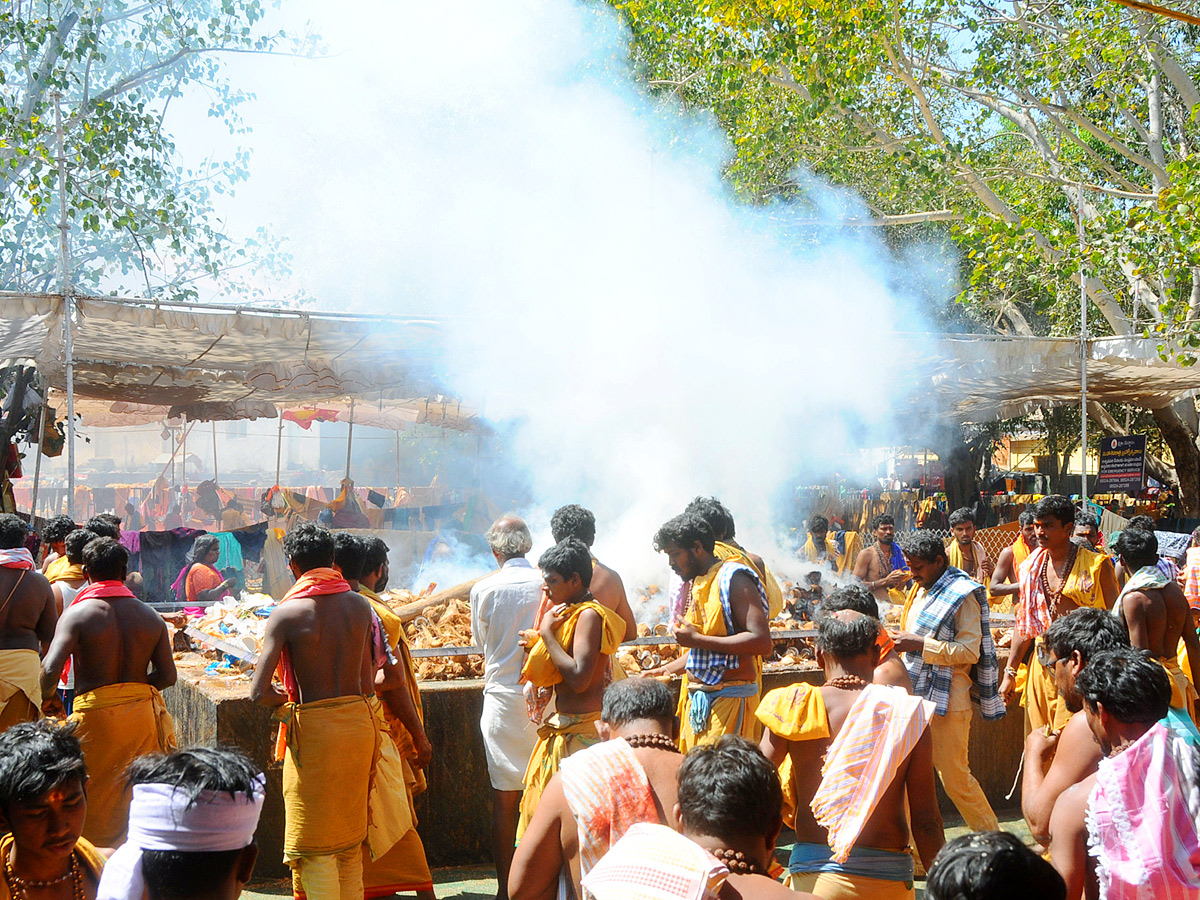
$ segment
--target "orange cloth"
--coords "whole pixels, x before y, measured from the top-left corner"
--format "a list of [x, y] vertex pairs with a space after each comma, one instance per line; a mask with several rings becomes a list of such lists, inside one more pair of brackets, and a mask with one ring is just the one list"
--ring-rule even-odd
[[201, 563], [196, 563], [190, 568], [185, 581], [186, 600], [188, 604], [195, 605], [201, 602], [199, 598], [200, 592], [214, 589], [223, 583], [224, 578], [216, 569], [209, 565]]
[[876, 642], [880, 662], [891, 652], [895, 649], [895, 643], [886, 629], [881, 622], [879, 627], [879, 631]]

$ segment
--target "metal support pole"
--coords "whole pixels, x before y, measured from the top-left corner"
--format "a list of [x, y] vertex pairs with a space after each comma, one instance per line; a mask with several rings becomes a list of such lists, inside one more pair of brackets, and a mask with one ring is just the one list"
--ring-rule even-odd
[[396, 484], [397, 496], [399, 496], [401, 477], [401, 443], [399, 430], [395, 431], [396, 453]]
[[349, 423], [347, 447], [345, 478], [350, 479], [352, 442], [354, 421], [354, 399], [350, 399], [349, 414]]
[[[215, 424], [215, 419], [211, 423], [213, 451], [214, 483], [219, 483], [217, 448], [217, 434]], [[186, 471], [186, 455], [184, 463]]]
[[31, 527], [36, 519], [36, 512], [40, 480], [40, 473], [42, 457], [42, 448], [44, 440], [46, 417], [46, 397], [43, 401], [40, 411], [37, 444], [35, 452], [35, 469], [31, 500], [30, 515]]
[[1086, 256], [1084, 236], [1084, 221], [1083, 190], [1082, 183], [1078, 183], [1078, 206], [1077, 231], [1080, 253], [1079, 279], [1080, 283], [1080, 316], [1081, 328], [1080, 332], [1081, 422], [1081, 499], [1086, 502], [1089, 496], [1088, 489], [1087, 458], [1088, 450], [1087, 405], [1087, 392], [1088, 325], [1087, 316], [1088, 298], [1087, 294], [1085, 270]]
[[187, 455], [186, 442], [188, 431], [186, 427], [187, 421], [185, 414], [182, 418], [183, 427], [182, 434], [182, 441], [181, 454], [183, 462], [182, 465], [182, 485], [187, 486], [187, 476], [186, 469]]
[[280, 411], [280, 416], [278, 425], [277, 440], [277, 449], [276, 472], [275, 485], [280, 486], [281, 468], [281, 456], [282, 438], [284, 423], [282, 416], [282, 411]]
[[67, 500], [68, 515], [74, 518], [75, 508], [75, 457], [74, 452], [75, 434], [73, 354], [71, 320], [73, 306], [70, 264], [69, 230], [70, 226], [67, 212], [66, 162], [60, 104], [61, 94], [57, 91], [53, 93], [57, 147], [57, 162], [60, 211], [60, 250], [61, 282], [60, 291], [63, 303], [63, 332], [67, 404], [67, 465], [68, 469]]

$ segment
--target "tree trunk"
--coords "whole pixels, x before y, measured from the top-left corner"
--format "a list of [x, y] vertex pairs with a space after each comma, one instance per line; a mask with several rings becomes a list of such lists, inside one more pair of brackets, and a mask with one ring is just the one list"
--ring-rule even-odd
[[1174, 461], [1179, 490], [1181, 515], [1188, 518], [1200, 517], [1200, 448], [1197, 444], [1197, 435], [1187, 425], [1173, 407], [1152, 410], [1156, 422], [1164, 439], [1171, 451]]

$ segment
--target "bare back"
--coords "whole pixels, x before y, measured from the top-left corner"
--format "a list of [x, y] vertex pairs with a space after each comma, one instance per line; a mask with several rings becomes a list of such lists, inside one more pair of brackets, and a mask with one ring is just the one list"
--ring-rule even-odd
[[48, 667], [57, 661], [62, 650], [74, 656], [75, 688], [81, 693], [107, 685], [125, 683], [144, 683], [163, 688], [175, 682], [175, 669], [165, 623], [157, 613], [135, 598], [115, 597], [78, 600], [67, 609], [63, 616], [46, 662]]
[[620, 615], [627, 625], [624, 640], [631, 640], [637, 637], [637, 623], [629, 603], [622, 579], [616, 571], [593, 558], [593, 571], [589, 589], [597, 602]]
[[[859, 698], [859, 692], [827, 687], [821, 687], [831, 738], [789, 742], [797, 800], [795, 831], [797, 842], [828, 844], [828, 831], [815, 821], [810, 804], [821, 782], [825, 754], [843, 726], [853, 704]], [[909, 829], [905, 809], [905, 786], [912, 753], [899, 766], [892, 782], [885, 791], [873, 813], [864, 826], [855, 845], [884, 850], [903, 851], [909, 844]]]
[[1134, 647], [1148, 651], [1157, 658], [1174, 658], [1186, 625], [1191, 623], [1190, 607], [1181, 587], [1175, 582], [1169, 582], [1160, 589], [1150, 589], [1128, 592], [1121, 602], [1121, 618], [1125, 623]]
[[53, 591], [45, 576], [38, 572], [4, 567], [0, 569], [0, 650], [21, 649], [39, 650], [53, 639], [57, 615]]
[[370, 647], [373, 612], [367, 599], [353, 591], [338, 594], [295, 598], [279, 605], [270, 615], [264, 637], [264, 656], [268, 651], [267, 641], [286, 647], [300, 691], [299, 702], [306, 703], [335, 697], [361, 695], [373, 692], [374, 675]]

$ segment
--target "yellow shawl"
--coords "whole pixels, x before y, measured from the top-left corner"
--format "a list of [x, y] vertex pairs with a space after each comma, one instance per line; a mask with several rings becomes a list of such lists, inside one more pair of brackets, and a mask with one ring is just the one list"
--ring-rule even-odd
[[759, 570], [745, 551], [737, 545], [717, 540], [714, 547], [714, 554], [722, 561], [730, 559], [741, 562], [758, 572], [768, 599], [768, 618], [772, 619], [782, 611], [784, 602], [781, 588], [778, 582], [764, 562], [763, 570]]
[[[592, 609], [602, 617], [601, 654], [611, 655], [619, 646], [625, 634], [625, 622], [616, 612], [605, 607], [591, 599], [570, 606], [568, 615], [554, 635], [561, 646], [570, 653], [578, 620], [584, 610]], [[539, 687], [550, 687], [563, 681], [561, 673], [555, 665], [540, 635], [531, 645], [522, 670], [521, 680]]]

